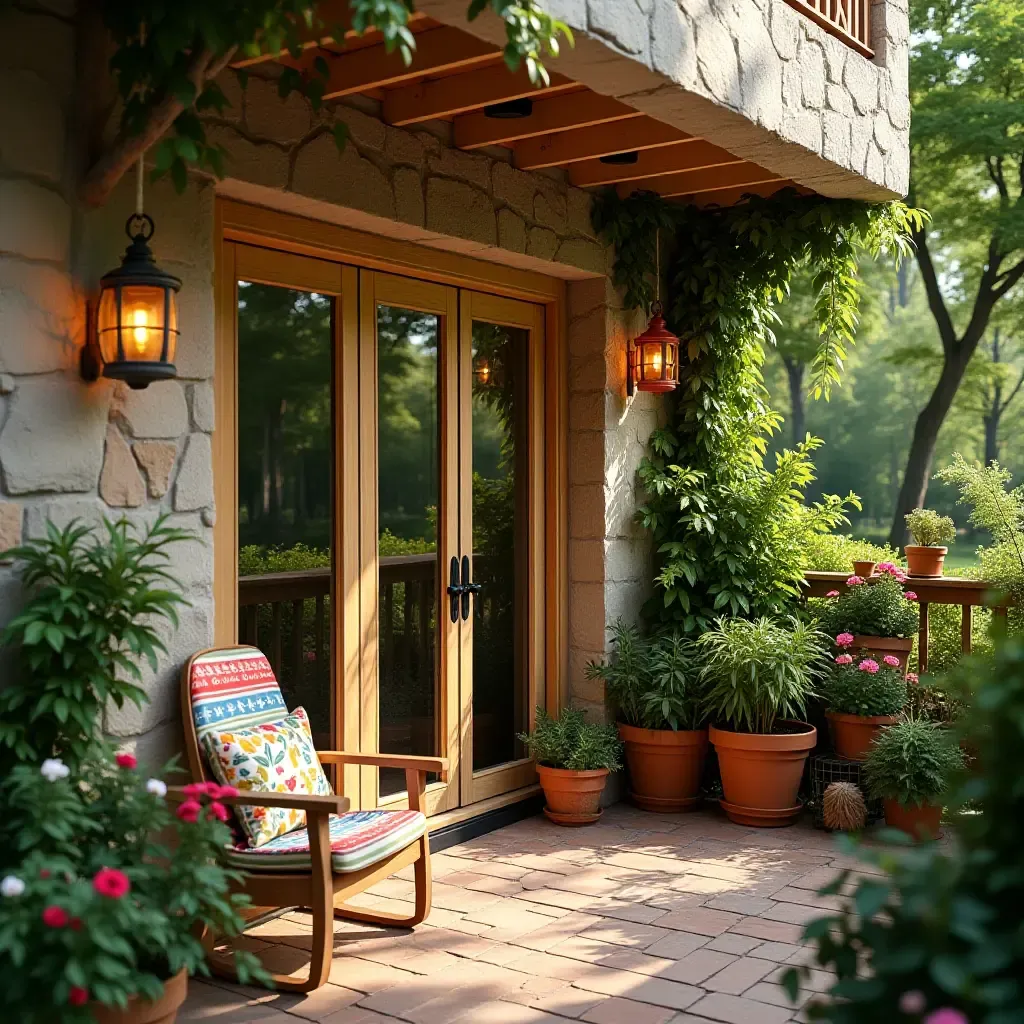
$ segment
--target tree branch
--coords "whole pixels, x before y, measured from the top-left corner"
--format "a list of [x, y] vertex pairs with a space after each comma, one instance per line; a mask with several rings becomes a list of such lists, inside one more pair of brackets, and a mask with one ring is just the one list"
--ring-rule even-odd
[[1007, 398], [999, 407], [999, 414], [1002, 415], [1012, 402], [1024, 384], [1024, 371], [1022, 371], [1021, 375], [1012, 391]]
[[992, 289], [992, 294], [996, 300], [1000, 299], [1024, 277], [1024, 258], [1014, 266], [1010, 270], [998, 275], [999, 284]]
[[956, 332], [943, 298], [927, 241], [926, 229], [922, 229], [913, 233], [915, 243], [917, 260], [920, 267], [929, 305], [937, 325], [943, 349], [947, 356], [951, 354], [957, 342]]

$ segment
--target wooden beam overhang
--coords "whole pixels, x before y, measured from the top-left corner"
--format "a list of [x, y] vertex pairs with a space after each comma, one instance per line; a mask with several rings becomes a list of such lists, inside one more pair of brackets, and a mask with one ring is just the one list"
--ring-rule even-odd
[[575, 128], [520, 141], [514, 147], [514, 159], [517, 167], [524, 170], [533, 170], [596, 159], [628, 151], [642, 151], [689, 140], [694, 138], [671, 126], [647, 117], [633, 118], [629, 124], [622, 124], [619, 120]]
[[[569, 169], [570, 182], [577, 187], [590, 187], [627, 182], [690, 170], [721, 167], [745, 163], [742, 159], [703, 140], [691, 139], [685, 141], [639, 153], [635, 162], [628, 164], [607, 164], [598, 159], [572, 164]], [[628, 139], [628, 133], [623, 132], [624, 139]]]

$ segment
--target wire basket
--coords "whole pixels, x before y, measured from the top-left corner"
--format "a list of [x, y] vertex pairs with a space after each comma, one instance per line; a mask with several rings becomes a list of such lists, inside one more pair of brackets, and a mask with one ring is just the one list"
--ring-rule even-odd
[[857, 785], [864, 795], [868, 813], [867, 824], [879, 820], [884, 816], [881, 802], [868, 799], [863, 781], [864, 763], [831, 756], [815, 756], [810, 759], [810, 794], [807, 807], [812, 811], [815, 827], [825, 829], [823, 814], [823, 801], [825, 791], [829, 785], [835, 782], [848, 782]]

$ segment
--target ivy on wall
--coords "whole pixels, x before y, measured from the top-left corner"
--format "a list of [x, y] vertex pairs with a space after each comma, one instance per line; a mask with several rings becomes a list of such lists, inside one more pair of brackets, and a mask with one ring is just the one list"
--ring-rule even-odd
[[801, 195], [789, 189], [768, 198], [753, 196], [740, 206], [717, 210], [667, 203], [655, 194], [637, 193], [624, 200], [610, 190], [595, 203], [594, 225], [605, 241], [615, 245], [614, 279], [629, 306], [650, 309], [658, 232], [668, 260], [666, 318], [681, 341], [681, 376], [669, 425], [654, 432], [639, 476], [647, 498], [637, 514], [656, 541], [659, 560], [658, 593], [645, 612], [652, 622], [676, 625], [691, 634], [705, 631], [716, 616], [776, 614], [798, 595], [808, 537], [846, 523], [845, 512], [860, 505], [855, 495], [831, 496], [808, 506], [803, 497], [814, 476], [811, 454], [822, 443], [813, 437], [778, 455], [773, 470], [763, 464], [768, 442], [782, 418], [769, 407], [762, 374], [763, 359], [795, 269], [808, 263], [814, 270], [815, 312], [821, 339], [813, 364], [813, 394], [827, 398], [839, 377], [856, 328], [859, 298], [858, 257], [888, 253], [900, 260], [910, 251], [910, 233], [924, 223], [925, 215], [900, 203], [874, 204]]

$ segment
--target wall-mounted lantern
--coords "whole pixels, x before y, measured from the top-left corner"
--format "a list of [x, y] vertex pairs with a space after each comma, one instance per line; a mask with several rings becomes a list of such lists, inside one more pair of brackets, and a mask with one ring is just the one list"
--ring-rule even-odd
[[628, 346], [627, 392], [630, 396], [636, 391], [663, 393], [673, 391], [679, 384], [679, 339], [666, 326], [660, 302], [655, 302], [652, 308], [652, 315], [646, 330]]

